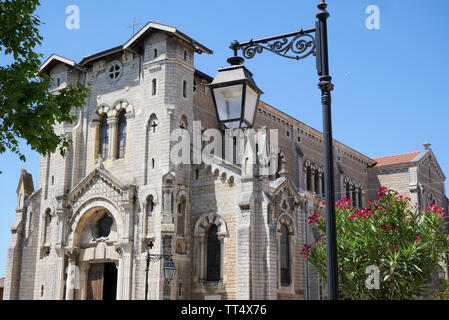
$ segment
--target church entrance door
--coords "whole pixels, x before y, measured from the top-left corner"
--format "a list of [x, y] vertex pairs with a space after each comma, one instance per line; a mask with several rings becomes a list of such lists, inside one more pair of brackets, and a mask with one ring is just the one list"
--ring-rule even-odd
[[95, 263], [91, 265], [88, 275], [88, 281], [87, 300], [116, 300], [117, 280], [117, 269], [115, 263]]

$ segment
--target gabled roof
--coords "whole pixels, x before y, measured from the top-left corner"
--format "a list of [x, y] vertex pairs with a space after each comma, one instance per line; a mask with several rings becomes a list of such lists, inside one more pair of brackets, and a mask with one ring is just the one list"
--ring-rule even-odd
[[213, 51], [181, 32], [175, 27], [170, 26], [154, 22], [149, 22], [124, 44], [84, 57], [78, 64], [73, 60], [61, 56], [53, 53], [42, 65], [40, 69], [41, 73], [48, 73], [53, 66], [58, 63], [63, 63], [72, 67], [77, 67], [82, 70], [85, 65], [106, 56], [132, 48], [140, 40], [154, 30], [157, 30], [167, 32], [188, 43], [194, 48], [196, 52], [200, 54], [204, 52], [211, 55]]
[[298, 202], [301, 195], [290, 178], [287, 176], [283, 176], [273, 181], [270, 182], [269, 186], [271, 190], [273, 199], [278, 193], [283, 191], [285, 188], [289, 189], [291, 195], [295, 198], [295, 202]]
[[66, 65], [71, 67], [75, 67], [76, 66], [76, 62], [75, 61], [56, 54], [52, 54], [42, 65], [40, 68], [40, 72], [42, 73], [46, 73], [48, 74], [51, 68], [55, 65], [59, 63], [62, 63]]
[[197, 42], [188, 36], [181, 32], [175, 27], [170, 26], [150, 21], [140, 30], [123, 45], [123, 49], [126, 49], [132, 46], [137, 41], [142, 37], [143, 37], [154, 29], [157, 30], [164, 31], [168, 32], [190, 44], [196, 51], [196, 52], [202, 54], [200, 53], [204, 52], [212, 55], [213, 51], [201, 44]]
[[405, 163], [412, 162], [419, 160], [421, 153], [425, 153], [425, 151], [415, 151], [417, 152], [412, 152], [401, 154], [386, 156], [383, 157], [373, 158], [377, 163], [376, 166], [383, 166], [388, 165]]
[[87, 56], [82, 59], [79, 64], [80, 66], [84, 66], [88, 63], [101, 58], [118, 52], [123, 51], [123, 47], [121, 44], [120, 46], [116, 46], [116, 47], [105, 50], [98, 53]]
[[164, 31], [172, 34], [182, 40], [188, 43], [194, 48], [196, 52], [200, 54], [204, 52], [210, 54], [214, 52], [203, 45], [197, 42], [188, 36], [181, 32], [175, 27], [170, 26], [154, 22], [149, 22], [142, 28], [132, 37], [124, 44], [115, 47], [95, 54], [84, 57], [80, 62], [79, 65], [83, 66], [90, 62], [92, 62], [108, 55], [123, 51], [131, 48], [138, 43], [140, 39], [144, 38], [150, 33], [154, 30]]
[[94, 182], [97, 176], [101, 177], [110, 183], [117, 191], [121, 192], [124, 190], [128, 189], [128, 185], [125, 184], [115, 177], [109, 172], [101, 167], [98, 166], [87, 176], [72, 190], [68, 196], [71, 201], [79, 196], [83, 191], [86, 188], [92, 183]]

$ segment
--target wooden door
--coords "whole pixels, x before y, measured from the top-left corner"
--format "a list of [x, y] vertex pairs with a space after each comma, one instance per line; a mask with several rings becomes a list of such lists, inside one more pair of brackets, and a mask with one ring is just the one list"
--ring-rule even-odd
[[103, 298], [103, 288], [104, 268], [104, 264], [92, 264], [89, 270], [88, 277], [87, 299], [90, 300], [102, 300]]

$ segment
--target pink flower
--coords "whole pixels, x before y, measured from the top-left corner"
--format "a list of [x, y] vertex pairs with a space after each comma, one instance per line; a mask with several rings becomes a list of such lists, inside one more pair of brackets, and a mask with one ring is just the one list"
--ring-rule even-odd
[[313, 226], [315, 225], [318, 220], [322, 219], [323, 218], [316, 213], [313, 213], [312, 215], [307, 218], [309, 219], [308, 224], [309, 224]]
[[417, 236], [415, 242], [417, 242], [417, 243], [421, 241], [421, 237], [419, 236]]
[[309, 245], [305, 244], [303, 248], [300, 253], [300, 255], [301, 255], [306, 259], [307, 259], [309, 254], [312, 247], [313, 246]]

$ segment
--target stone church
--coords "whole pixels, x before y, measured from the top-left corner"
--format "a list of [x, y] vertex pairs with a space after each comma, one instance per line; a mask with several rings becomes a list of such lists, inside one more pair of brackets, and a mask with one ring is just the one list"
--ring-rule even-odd
[[[254, 128], [278, 129], [277, 170], [270, 176], [258, 175], [258, 162], [250, 168], [228, 162], [207, 164], [175, 165], [170, 158], [170, 151], [175, 142], [169, 138], [173, 130], [183, 128], [192, 133], [193, 121], [201, 121], [202, 129], [219, 128], [209, 86], [213, 79], [195, 68], [195, 54], [213, 54], [211, 50], [173, 27], [150, 22], [122, 45], [85, 57], [79, 62], [54, 54], [41, 66], [41, 72], [50, 75], [54, 82], [54, 92], [79, 82], [91, 88], [83, 108], [72, 111], [78, 120], [72, 124], [60, 123], [55, 128], [57, 133], [68, 136], [73, 143], [65, 158], [56, 153], [40, 159], [36, 189], [32, 176], [22, 169], [17, 189], [16, 219], [12, 226], [3, 299], [87, 300], [145, 299], [147, 253], [171, 255], [177, 272], [171, 281], [166, 280], [164, 274], [165, 259], [150, 262], [148, 273], [148, 299], [321, 299], [325, 297], [325, 284], [299, 253], [304, 245], [317, 240], [307, 223], [307, 217], [314, 212], [324, 215], [323, 196], [323, 134], [260, 100], [255, 116]], [[373, 159], [335, 140], [334, 149], [337, 198], [349, 197], [357, 207], [366, 205], [381, 185], [410, 197], [422, 207], [432, 203], [446, 207], [445, 177], [428, 142], [421, 151]], [[262, 152], [272, 153], [267, 146]]]

